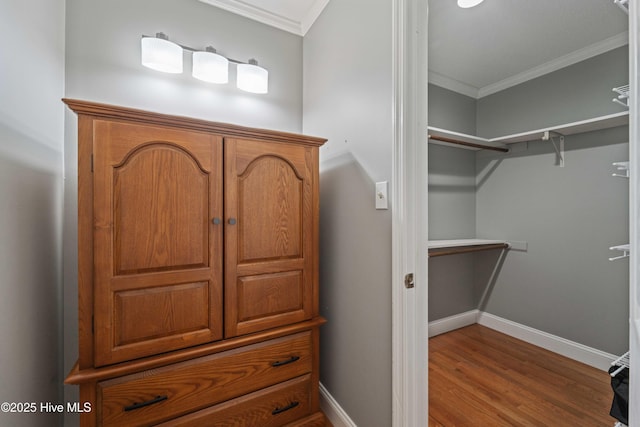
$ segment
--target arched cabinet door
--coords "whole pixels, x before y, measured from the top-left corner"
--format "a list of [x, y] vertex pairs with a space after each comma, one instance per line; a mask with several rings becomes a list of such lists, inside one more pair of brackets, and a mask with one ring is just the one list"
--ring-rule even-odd
[[313, 318], [313, 307], [316, 289], [316, 251], [313, 245], [318, 220], [312, 215], [318, 205], [313, 192], [317, 178], [313, 173], [318, 148], [290, 144], [240, 139], [225, 139], [225, 337], [232, 337]]
[[222, 339], [222, 225], [212, 220], [222, 216], [222, 141], [220, 137], [198, 132], [108, 121], [95, 121], [93, 149], [94, 179], [94, 316], [95, 366], [101, 366]]

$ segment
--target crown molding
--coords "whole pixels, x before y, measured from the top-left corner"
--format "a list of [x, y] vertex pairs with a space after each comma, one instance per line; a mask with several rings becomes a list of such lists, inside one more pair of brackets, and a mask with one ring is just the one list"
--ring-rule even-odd
[[629, 38], [628, 31], [617, 35], [575, 51], [551, 61], [518, 74], [493, 84], [485, 86], [479, 89], [478, 94], [478, 98], [484, 97], [558, 70], [604, 53], [628, 44]]
[[546, 63], [479, 89], [475, 87], [430, 70], [429, 73], [429, 82], [436, 85], [476, 99], [484, 97], [512, 87], [561, 69], [628, 44], [629, 38], [628, 31], [617, 35], [575, 51]]
[[458, 93], [477, 99], [479, 98], [479, 89], [473, 86], [467, 84], [448, 77], [442, 74], [429, 70], [428, 73], [428, 82], [430, 83]]
[[253, 5], [241, 0], [198, 0], [204, 3], [262, 23], [303, 37], [313, 24], [330, 0], [313, 0], [306, 15], [300, 19], [275, 13], [268, 10]]
[[308, 11], [307, 15], [302, 19], [301, 24], [302, 36], [306, 35], [308, 31], [322, 12], [329, 2], [331, 0], [315, 0], [312, 4]]

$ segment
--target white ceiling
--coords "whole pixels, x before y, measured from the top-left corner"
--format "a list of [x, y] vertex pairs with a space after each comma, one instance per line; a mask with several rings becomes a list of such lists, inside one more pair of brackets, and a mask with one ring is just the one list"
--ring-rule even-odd
[[[459, 8], [454, 0], [429, 0], [429, 81], [438, 85], [475, 98], [485, 96], [627, 44], [628, 16], [611, 0], [486, 0], [478, 6], [468, 9]], [[304, 36], [330, 0], [200, 0], [200, 1], [293, 33]]]
[[304, 36], [308, 30], [330, 0], [200, 0], [200, 1], [275, 27], [298, 35]]
[[611, 0], [486, 0], [478, 6], [468, 9], [458, 8], [455, 0], [429, 0], [429, 57], [430, 81], [434, 83], [476, 98], [490, 94], [626, 44], [628, 16]]

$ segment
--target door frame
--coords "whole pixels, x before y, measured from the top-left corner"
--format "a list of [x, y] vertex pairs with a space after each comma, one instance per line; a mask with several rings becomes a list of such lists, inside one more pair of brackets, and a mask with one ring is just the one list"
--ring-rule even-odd
[[[638, 194], [640, 187], [640, 175], [637, 171], [640, 164], [640, 98], [640, 78], [638, 74], [640, 70], [640, 42], [638, 34], [640, 30], [640, 0], [629, 0], [629, 59], [630, 95], [629, 99], [630, 117], [629, 159], [631, 163], [630, 174], [629, 200], [630, 212], [630, 259], [629, 266], [630, 270], [629, 309], [630, 320], [629, 337], [630, 363], [635, 368], [630, 370], [630, 381], [629, 402], [640, 402], [640, 358], [640, 249], [640, 198]], [[629, 405], [629, 427], [640, 427], [640, 405]]]
[[[427, 49], [428, 0], [393, 0], [392, 56], [393, 64], [393, 119], [392, 225], [392, 426], [397, 427], [428, 427], [428, 285], [427, 280], [428, 232], [428, 194], [427, 86], [428, 82]], [[410, 273], [414, 274], [414, 288], [405, 288], [405, 276]]]
[[[428, 0], [393, 0], [393, 118], [392, 253], [392, 388], [393, 427], [428, 427], [428, 242], [428, 146], [427, 134], [428, 40], [427, 36], [428, 16]], [[640, 46], [640, 0], [629, 0], [629, 46], [630, 122], [629, 159], [634, 166], [630, 172], [630, 266], [629, 307], [630, 317], [629, 346], [632, 366], [640, 366], [640, 251], [640, 198], [640, 173], [636, 173], [636, 168], [640, 163]], [[630, 369], [630, 402], [640, 402], [640, 369]], [[629, 427], [640, 427], [640, 405], [629, 405]], [[414, 287], [407, 289], [403, 283], [406, 273], [414, 273]]]

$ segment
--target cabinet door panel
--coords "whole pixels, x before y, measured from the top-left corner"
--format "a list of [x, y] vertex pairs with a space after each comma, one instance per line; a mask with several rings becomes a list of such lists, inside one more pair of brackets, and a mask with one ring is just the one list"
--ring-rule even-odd
[[[200, 330], [207, 328], [209, 323], [208, 303], [208, 281], [192, 283], [115, 292], [115, 310], [114, 319], [118, 335], [115, 341], [120, 345], [124, 345]], [[143, 312], [145, 316], [136, 316], [137, 312]]]
[[281, 273], [239, 277], [237, 282], [238, 296], [238, 321], [244, 322], [279, 313], [289, 313], [303, 310], [302, 304], [304, 291], [303, 272], [301, 270]]
[[96, 120], [94, 131], [94, 219], [95, 295], [94, 308], [97, 327], [95, 333], [95, 365], [99, 366], [212, 341], [222, 337], [222, 227], [212, 224], [211, 219], [222, 214], [222, 143], [220, 138], [202, 133]]
[[262, 330], [311, 318], [314, 288], [313, 213], [314, 202], [313, 197], [314, 180], [312, 147], [272, 142], [234, 139], [226, 139], [225, 144], [225, 216], [227, 220], [225, 227], [225, 333], [228, 337]]
[[239, 175], [237, 184], [238, 188], [238, 262], [264, 261], [291, 258], [301, 258], [303, 253], [302, 242], [302, 215], [304, 195], [303, 179], [296, 174], [296, 169], [280, 157], [270, 156], [262, 156], [255, 159], [248, 168]]
[[126, 158], [122, 165], [114, 166], [114, 207], [115, 269], [117, 275], [162, 270], [181, 269], [208, 265], [208, 242], [209, 190], [208, 173], [202, 170], [193, 157], [181, 148], [162, 142], [156, 142], [140, 148]]

